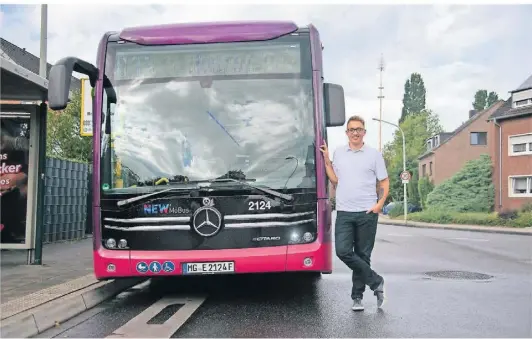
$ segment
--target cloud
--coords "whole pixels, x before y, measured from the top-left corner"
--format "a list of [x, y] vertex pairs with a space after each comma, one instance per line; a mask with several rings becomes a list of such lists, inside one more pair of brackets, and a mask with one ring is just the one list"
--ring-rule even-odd
[[[445, 129], [451, 131], [466, 119], [477, 89], [495, 90], [503, 99], [532, 73], [532, 39], [529, 33], [532, 29], [532, 5], [464, 6], [409, 6], [405, 5], [385, 6], [339, 5], [275, 6], [241, 5], [224, 5], [218, 6], [99, 6], [95, 5], [73, 6], [49, 5], [49, 61], [53, 62], [63, 56], [74, 55], [94, 63], [99, 39], [105, 31], [118, 31], [124, 27], [168, 23], [220, 20], [259, 19], [292, 20], [301, 26], [312, 22], [319, 30], [324, 46], [325, 81], [343, 84], [346, 95], [347, 116], [360, 113], [367, 121], [368, 143], [377, 147], [378, 124], [370, 119], [378, 116], [379, 108], [378, 96], [379, 76], [377, 68], [381, 52], [385, 58], [383, 118], [396, 123], [400, 115], [404, 83], [412, 72], [420, 72], [427, 88], [427, 106], [438, 114]], [[3, 27], [3, 37], [39, 56], [38, 36], [40, 25], [39, 6], [3, 6], [0, 18]], [[344, 128], [330, 128], [328, 134], [331, 149], [345, 142]], [[383, 124], [383, 142], [391, 141], [394, 128]]]

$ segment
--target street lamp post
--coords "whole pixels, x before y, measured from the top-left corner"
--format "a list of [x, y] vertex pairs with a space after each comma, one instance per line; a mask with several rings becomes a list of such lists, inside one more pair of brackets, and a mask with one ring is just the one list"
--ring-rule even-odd
[[[373, 118], [373, 120], [383, 122], [398, 128], [400, 131], [402, 135], [403, 155], [403, 172], [406, 172], [406, 153], [405, 140], [405, 136], [403, 131], [400, 127], [399, 125], [386, 121], [381, 119]], [[404, 221], [406, 224], [407, 220], [407, 188], [406, 183], [403, 183], [404, 199]]]

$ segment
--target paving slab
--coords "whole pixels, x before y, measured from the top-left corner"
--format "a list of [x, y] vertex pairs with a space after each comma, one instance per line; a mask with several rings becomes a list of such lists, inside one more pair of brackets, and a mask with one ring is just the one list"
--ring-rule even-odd
[[43, 290], [48, 294], [59, 293], [53, 290], [46, 290], [47, 288], [73, 281], [72, 286], [80, 283], [85, 279], [93, 275], [92, 252], [92, 238], [80, 239], [82, 240], [45, 244], [43, 247], [43, 265], [27, 265], [27, 251], [23, 250], [1, 250], [0, 266], [1, 286], [0, 301], [2, 305], [14, 300], [24, 297]]

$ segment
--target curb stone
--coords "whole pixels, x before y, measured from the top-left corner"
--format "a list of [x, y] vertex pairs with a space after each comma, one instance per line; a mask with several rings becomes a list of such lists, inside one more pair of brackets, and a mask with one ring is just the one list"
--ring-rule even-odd
[[417, 228], [436, 229], [451, 230], [490, 233], [506, 234], [519, 235], [532, 236], [532, 227], [520, 228], [503, 228], [495, 226], [485, 226], [444, 224], [437, 224], [425, 223], [410, 221], [406, 223], [402, 221], [388, 220], [384, 218], [379, 218], [378, 222], [379, 224], [397, 226]]
[[117, 295], [123, 291], [141, 283], [147, 279], [143, 278], [132, 278], [130, 279], [124, 279], [105, 281], [101, 282], [78, 291], [55, 299], [2, 320], [0, 331], [0, 337], [5, 338], [28, 338], [36, 335], [72, 318], [89, 309]]

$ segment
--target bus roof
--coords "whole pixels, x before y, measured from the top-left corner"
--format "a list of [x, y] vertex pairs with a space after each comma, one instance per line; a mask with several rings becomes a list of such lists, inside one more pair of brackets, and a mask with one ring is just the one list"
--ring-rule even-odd
[[231, 21], [223, 22], [185, 23], [125, 28], [119, 34], [120, 39], [133, 42], [144, 45], [186, 44], [203, 43], [234, 42], [265, 40], [273, 39], [283, 35], [292, 33], [297, 31], [298, 27], [294, 22], [288, 21]]

